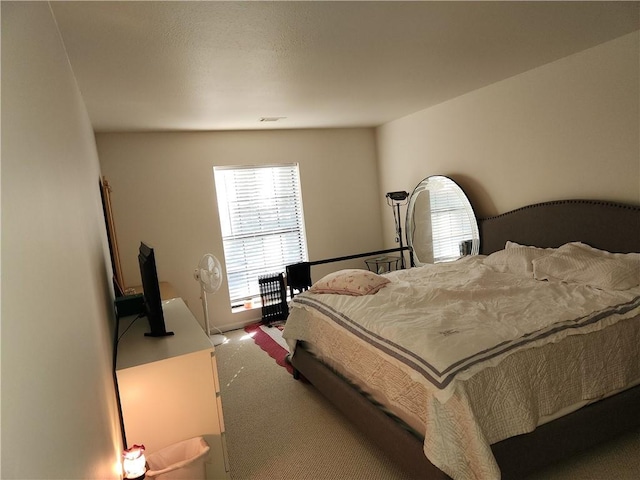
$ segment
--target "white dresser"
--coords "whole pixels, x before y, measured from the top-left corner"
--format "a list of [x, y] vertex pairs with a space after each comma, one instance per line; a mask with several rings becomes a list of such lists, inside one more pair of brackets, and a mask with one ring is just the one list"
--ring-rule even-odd
[[203, 436], [211, 448], [206, 463], [208, 479], [230, 479], [229, 468], [224, 435], [224, 425], [215, 353], [214, 347], [198, 322], [180, 297], [163, 301], [163, 309], [167, 331], [173, 331], [176, 335], [157, 338], [143, 336], [149, 329], [146, 317], [140, 318], [131, 324], [135, 317], [120, 318], [120, 328], [116, 367], [116, 373], [127, 444], [145, 444], [147, 454], [180, 441], [199, 436]]

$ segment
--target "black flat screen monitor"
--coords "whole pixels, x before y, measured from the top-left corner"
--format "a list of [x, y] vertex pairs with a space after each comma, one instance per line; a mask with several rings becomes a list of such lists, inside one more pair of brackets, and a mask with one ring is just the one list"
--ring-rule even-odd
[[144, 336], [159, 337], [173, 335], [173, 332], [167, 332], [165, 325], [159, 283], [155, 260], [154, 249], [143, 243], [140, 244], [138, 257], [142, 282], [145, 308], [145, 314], [148, 320], [150, 331]]

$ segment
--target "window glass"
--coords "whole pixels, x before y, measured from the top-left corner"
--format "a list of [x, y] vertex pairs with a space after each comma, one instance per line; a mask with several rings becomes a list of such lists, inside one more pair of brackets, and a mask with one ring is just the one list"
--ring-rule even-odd
[[298, 164], [287, 165], [239, 167], [214, 167], [214, 174], [230, 298], [232, 307], [238, 306], [248, 300], [259, 296], [258, 276], [284, 272], [287, 265], [308, 260]]

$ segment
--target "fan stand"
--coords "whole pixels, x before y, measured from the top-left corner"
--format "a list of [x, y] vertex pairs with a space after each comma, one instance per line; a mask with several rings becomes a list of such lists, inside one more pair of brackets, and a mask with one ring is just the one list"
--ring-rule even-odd
[[213, 327], [221, 333], [212, 335], [210, 333], [209, 315], [208, 311], [207, 298], [206, 292], [202, 286], [201, 288], [201, 297], [205, 319], [206, 333], [210, 340], [213, 345], [217, 346], [227, 342], [227, 338], [217, 327]]
[[210, 340], [214, 346], [217, 346], [227, 342], [227, 338], [225, 335], [219, 334], [209, 335]]

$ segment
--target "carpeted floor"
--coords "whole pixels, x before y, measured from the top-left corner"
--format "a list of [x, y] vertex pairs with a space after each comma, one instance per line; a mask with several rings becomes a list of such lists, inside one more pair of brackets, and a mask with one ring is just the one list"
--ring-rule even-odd
[[[216, 348], [232, 480], [351, 480], [362, 479], [399, 480], [407, 478], [398, 466], [392, 463], [364, 437], [310, 385], [294, 380], [290, 374], [259, 348], [243, 329], [225, 333], [230, 341]], [[628, 480], [640, 478], [640, 433], [634, 433], [530, 476], [528, 480]]]

